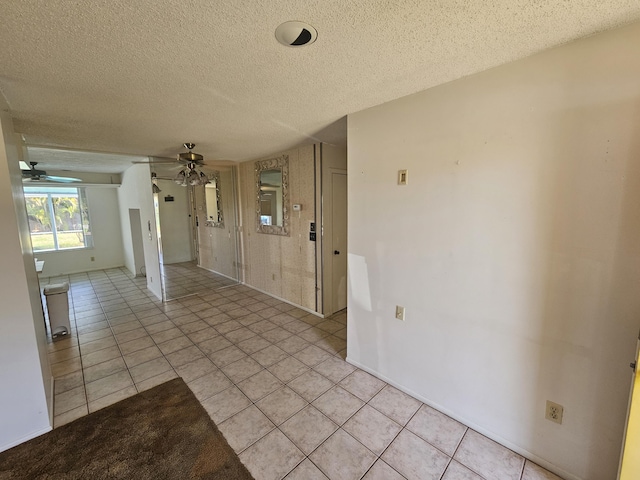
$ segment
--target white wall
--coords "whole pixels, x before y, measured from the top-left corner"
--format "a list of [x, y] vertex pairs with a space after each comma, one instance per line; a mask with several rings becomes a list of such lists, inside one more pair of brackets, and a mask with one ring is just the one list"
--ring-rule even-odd
[[93, 242], [93, 248], [51, 252], [36, 252], [37, 259], [45, 261], [45, 267], [42, 275], [46, 277], [95, 270], [124, 266], [124, 255], [117, 187], [86, 187], [87, 199]]
[[[193, 261], [190, 217], [188, 191], [187, 187], [181, 186], [170, 180], [157, 180], [159, 187], [162, 191], [158, 195], [158, 203], [163, 260], [165, 264]], [[173, 202], [166, 202], [165, 197], [170, 195], [174, 197]]]
[[[15, 138], [11, 117], [4, 111], [0, 111], [0, 200], [0, 243], [2, 250], [0, 261], [0, 328], [0, 386], [0, 452], [51, 429], [51, 411], [53, 404], [51, 396], [52, 380], [46, 350], [46, 338], [43, 315], [31, 246]], [[0, 98], [0, 110], [4, 106]]]
[[151, 184], [151, 173], [148, 165], [139, 164], [128, 168], [122, 176], [122, 184], [118, 191], [122, 236], [122, 241], [124, 252], [125, 265], [132, 273], [136, 273], [134, 258], [134, 248], [132, 240], [129, 209], [139, 209], [142, 229], [145, 266], [147, 282], [147, 288], [155, 294], [158, 298], [162, 298], [162, 294], [155, 217]]
[[[593, 480], [615, 479], [631, 379], [628, 363], [633, 359], [640, 320], [640, 81], [640, 23], [627, 28], [599, 35], [352, 115], [348, 118], [349, 198], [349, 279], [348, 358], [482, 431], [569, 477]], [[564, 424], [559, 425], [543, 419], [546, 398], [565, 406]], [[408, 186], [397, 186], [397, 169], [409, 169]], [[394, 319], [395, 305], [406, 306], [406, 322]]]

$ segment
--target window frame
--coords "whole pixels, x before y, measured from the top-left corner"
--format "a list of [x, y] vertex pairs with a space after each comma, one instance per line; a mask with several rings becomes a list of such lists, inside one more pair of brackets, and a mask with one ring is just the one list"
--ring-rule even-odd
[[[50, 224], [54, 248], [37, 249], [33, 247], [33, 241], [34, 233], [29, 224], [29, 230], [33, 253], [45, 253], [92, 249], [94, 248], [92, 230], [87, 197], [86, 192], [86, 188], [65, 185], [58, 187], [49, 185], [45, 186], [28, 186], [24, 186], [25, 207], [26, 209], [30, 197], [46, 198], [46, 211]], [[60, 230], [56, 217], [56, 208], [54, 205], [54, 197], [64, 197], [77, 198], [77, 208], [80, 219], [80, 229], [68, 231]], [[59, 234], [68, 232], [81, 233], [84, 245], [80, 246], [64, 247], [60, 247]]]

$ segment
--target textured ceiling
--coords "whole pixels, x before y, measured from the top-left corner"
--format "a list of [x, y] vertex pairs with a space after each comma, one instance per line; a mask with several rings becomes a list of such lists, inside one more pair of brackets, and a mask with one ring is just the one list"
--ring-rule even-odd
[[57, 148], [37, 147], [27, 146], [28, 161], [37, 163], [37, 168], [41, 170], [54, 169], [69, 170], [81, 172], [112, 173], [119, 173], [123, 172], [135, 162], [148, 162], [148, 157], [101, 153], [70, 150]]
[[[27, 144], [90, 151], [173, 157], [187, 140], [197, 144], [196, 151], [211, 159], [239, 161], [265, 156], [297, 145], [319, 140], [329, 143], [345, 143], [346, 115], [588, 35], [640, 19], [640, 2], [634, 0], [523, 1], [519, 0], [449, 0], [445, 2], [426, 0], [321, 0], [314, 2], [251, 0], [218, 1], [202, 0], [111, 0], [107, 2], [60, 0], [0, 0], [0, 90], [12, 110], [16, 131], [23, 134]], [[281, 47], [274, 38], [275, 28], [286, 20], [304, 20], [318, 29], [318, 41], [306, 48]]]

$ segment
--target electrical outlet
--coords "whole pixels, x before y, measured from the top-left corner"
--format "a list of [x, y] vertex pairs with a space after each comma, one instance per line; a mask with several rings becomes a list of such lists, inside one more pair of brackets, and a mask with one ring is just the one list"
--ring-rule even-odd
[[563, 406], [553, 402], [547, 400], [546, 405], [546, 411], [545, 418], [558, 424], [562, 424], [563, 414]]
[[405, 307], [401, 306], [396, 306], [396, 310], [395, 317], [400, 320], [404, 321], [405, 319]]

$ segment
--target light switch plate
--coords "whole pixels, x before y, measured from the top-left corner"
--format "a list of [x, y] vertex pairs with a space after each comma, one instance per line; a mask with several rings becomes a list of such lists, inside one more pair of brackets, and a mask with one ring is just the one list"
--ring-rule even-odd
[[405, 319], [405, 307], [401, 306], [396, 306], [396, 313], [395, 315], [397, 319], [404, 321]]

